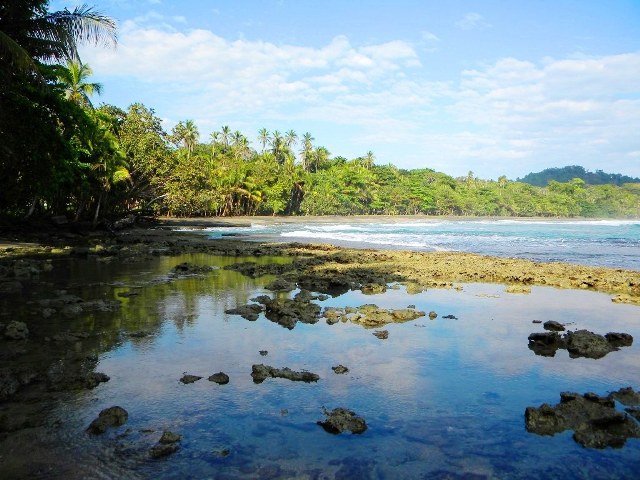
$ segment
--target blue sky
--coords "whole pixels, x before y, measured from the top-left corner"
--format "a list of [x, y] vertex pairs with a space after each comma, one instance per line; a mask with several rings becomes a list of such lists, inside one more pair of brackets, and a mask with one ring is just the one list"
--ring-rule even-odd
[[[80, 55], [94, 69], [94, 80], [103, 83], [104, 93], [94, 103], [106, 102], [124, 108], [137, 101], [155, 109], [168, 131], [180, 120], [193, 119], [199, 128], [202, 142], [209, 142], [209, 134], [224, 125], [243, 132], [258, 149], [257, 130], [311, 132], [317, 145], [325, 146], [332, 154], [353, 158], [373, 150], [378, 164], [392, 163], [402, 168], [432, 168], [458, 177], [472, 171], [480, 178], [496, 178], [503, 174], [513, 179], [545, 168], [576, 164], [640, 177], [640, 0], [529, 1], [329, 0], [181, 0], [103, 0], [94, 4], [98, 10], [115, 18], [119, 26], [119, 45], [115, 50], [84, 46]], [[50, 3], [51, 10], [75, 6], [78, 2], [55, 0]]]

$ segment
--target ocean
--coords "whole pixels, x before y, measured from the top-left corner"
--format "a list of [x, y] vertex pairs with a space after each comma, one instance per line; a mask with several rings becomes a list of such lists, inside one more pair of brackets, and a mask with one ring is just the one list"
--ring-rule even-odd
[[240, 236], [247, 240], [316, 243], [326, 243], [355, 248], [392, 249], [422, 251], [461, 251], [493, 256], [523, 258], [543, 262], [563, 262], [635, 270], [640, 270], [640, 220], [544, 220], [494, 219], [422, 219], [399, 217], [333, 217], [308, 219], [302, 218], [277, 221], [256, 219], [250, 226], [236, 227], [212, 227], [201, 230], [213, 239], [228, 236]]

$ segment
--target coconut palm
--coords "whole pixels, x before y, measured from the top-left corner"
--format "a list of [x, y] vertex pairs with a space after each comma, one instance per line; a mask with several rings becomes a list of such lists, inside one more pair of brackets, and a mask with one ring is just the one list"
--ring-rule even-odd
[[224, 145], [225, 147], [229, 147], [231, 138], [231, 130], [229, 126], [226, 125], [221, 128], [220, 137], [221, 141]]
[[65, 88], [65, 98], [81, 106], [88, 108], [93, 108], [89, 97], [94, 93], [101, 94], [102, 86], [100, 83], [88, 83], [86, 80], [94, 73], [88, 64], [84, 64], [79, 60], [68, 60], [66, 68], [61, 66], [57, 70], [57, 76], [59, 81]]
[[267, 129], [263, 128], [258, 131], [258, 137], [260, 142], [262, 146], [262, 154], [264, 154], [266, 147], [270, 140], [270, 135]]
[[368, 169], [370, 169], [374, 166], [375, 156], [372, 151], [368, 151], [365, 156], [363, 160], [363, 166]]
[[294, 146], [297, 141], [298, 136], [295, 131], [291, 129], [285, 133], [284, 140], [286, 147], [290, 149]]
[[313, 148], [313, 142], [315, 139], [313, 138], [311, 133], [307, 132], [303, 134], [302, 141], [302, 148], [300, 152], [302, 160], [302, 166], [305, 171], [309, 171], [310, 166], [313, 162], [312, 158]]
[[11, 5], [0, 5], [0, 64], [9, 65], [20, 71], [37, 71], [35, 60], [51, 62], [78, 58], [77, 45], [83, 43], [113, 45], [117, 44], [116, 25], [114, 20], [85, 5], [77, 6], [72, 12], [66, 9], [56, 12], [46, 12], [47, 0], [12, 0]]

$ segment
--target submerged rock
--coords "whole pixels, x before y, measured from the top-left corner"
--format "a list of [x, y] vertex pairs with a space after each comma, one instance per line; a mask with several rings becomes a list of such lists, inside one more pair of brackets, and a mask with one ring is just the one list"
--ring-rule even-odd
[[282, 378], [294, 381], [302, 381], [307, 383], [312, 382], [317, 382], [320, 377], [315, 373], [304, 371], [294, 371], [287, 367], [280, 369], [270, 366], [262, 364], [254, 364], [252, 367], [252, 371], [251, 375], [255, 384], [262, 383], [265, 379], [270, 377], [275, 378]]
[[229, 382], [229, 376], [223, 372], [219, 372], [217, 373], [212, 375], [208, 377], [208, 381], [214, 382], [221, 385], [230, 383]]
[[101, 411], [96, 419], [94, 419], [87, 429], [87, 432], [94, 434], [102, 434], [110, 427], [120, 426], [127, 422], [128, 418], [128, 412], [120, 406], [113, 406]]
[[256, 304], [245, 304], [247, 305], [242, 305], [235, 308], [224, 310], [228, 314], [239, 315], [247, 320], [252, 321], [257, 320], [260, 314], [264, 311], [264, 307], [260, 305]]
[[628, 438], [640, 438], [640, 427], [627, 414], [616, 411], [614, 401], [607, 397], [601, 397], [593, 393], [588, 393], [583, 395], [569, 392], [562, 392], [560, 403], [554, 406], [544, 404], [537, 408], [528, 406], [525, 412], [525, 424], [527, 431], [540, 435], [554, 435], [566, 430], [574, 430], [574, 440], [585, 447], [599, 449], [609, 447], [619, 448], [623, 446]]
[[375, 331], [374, 330], [373, 335], [380, 339], [388, 339], [389, 335], [389, 334], [388, 330], [378, 330], [380, 331]]
[[171, 444], [179, 442], [181, 440], [181, 436], [170, 431], [164, 431], [161, 437], [158, 442], [158, 443], [163, 444]]
[[180, 448], [176, 443], [172, 443], [166, 444], [159, 443], [150, 449], [150, 456], [155, 459], [165, 457], [174, 453]]
[[324, 412], [327, 417], [325, 421], [318, 421], [317, 424], [322, 426], [327, 432], [334, 434], [339, 434], [349, 430], [353, 434], [361, 434], [367, 430], [367, 426], [365, 420], [352, 411], [344, 408], [335, 408], [330, 412], [326, 411]]
[[204, 266], [196, 265], [188, 262], [184, 262], [177, 265], [169, 272], [173, 276], [183, 276], [200, 275], [215, 270], [216, 267], [210, 266]]
[[13, 340], [22, 340], [27, 339], [29, 335], [29, 331], [26, 323], [14, 320], [9, 323], [6, 328], [4, 334], [6, 338]]
[[190, 384], [195, 382], [203, 378], [204, 377], [194, 375], [186, 374], [185, 373], [181, 379], [180, 377], [180, 381], [184, 384]]

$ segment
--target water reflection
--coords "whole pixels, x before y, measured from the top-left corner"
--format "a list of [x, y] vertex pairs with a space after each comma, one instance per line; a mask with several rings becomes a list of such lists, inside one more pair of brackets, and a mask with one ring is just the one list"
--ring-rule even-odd
[[[351, 292], [318, 303], [324, 306], [346, 307], [374, 303], [383, 308], [406, 308], [408, 304], [440, 314], [434, 321], [424, 317], [407, 323], [388, 325], [389, 339], [380, 341], [367, 330], [351, 323], [299, 325], [289, 331], [261, 316], [254, 323], [223, 312], [259, 295], [272, 294], [263, 288], [273, 277], [252, 279], [221, 267], [243, 259], [191, 255], [127, 265], [101, 263], [91, 260], [57, 265], [46, 291], [62, 287], [84, 299], [120, 300], [121, 308], [114, 312], [86, 312], [75, 317], [56, 316], [40, 321], [30, 318], [35, 333], [33, 344], [56, 331], [89, 331], [90, 338], [56, 347], [61, 359], [71, 350], [78, 355], [98, 354], [97, 370], [112, 378], [94, 389], [69, 392], [48, 399], [41, 408], [45, 413], [44, 427], [36, 437], [23, 430], [0, 441], [0, 456], [11, 459], [14, 477], [31, 475], [36, 465], [49, 469], [50, 477], [81, 478], [96, 470], [101, 478], [345, 478], [443, 478], [468, 477], [529, 478], [533, 476], [572, 478], [632, 478], [640, 464], [640, 441], [631, 439], [623, 450], [592, 451], [576, 446], [567, 434], [539, 438], [524, 431], [524, 407], [555, 402], [560, 391], [605, 393], [629, 385], [640, 388], [640, 353], [637, 343], [598, 360], [571, 357], [561, 350], [553, 358], [537, 356], [527, 348], [527, 335], [542, 328], [532, 320], [552, 320], [601, 333], [620, 330], [640, 338], [638, 307], [612, 304], [608, 295], [534, 287], [529, 295], [506, 294], [500, 285], [465, 285], [463, 290], [433, 290], [409, 296], [402, 288], [374, 296]], [[366, 419], [369, 429], [360, 436], [326, 434], [315, 422], [324, 418], [323, 408], [346, 407]], [[316, 385], [273, 378], [257, 386], [251, 379], [251, 365], [257, 363], [315, 372], [321, 377]], [[130, 413], [127, 425], [91, 439], [83, 431], [100, 410], [113, 405], [123, 406]], [[165, 429], [183, 436], [179, 452], [164, 460], [150, 460], [148, 452]], [[205, 275], [171, 279], [168, 274], [174, 266], [184, 261], [220, 267]], [[230, 376], [230, 384], [218, 385], [205, 379], [220, 370]], [[178, 382], [185, 371], [205, 378], [188, 386]], [[56, 355], [44, 355], [39, 368], [51, 369]], [[330, 368], [340, 363], [350, 371], [337, 376]], [[52, 451], [74, 460], [73, 466], [56, 458]], [[126, 334], [143, 331], [148, 335], [134, 338]], [[45, 292], [33, 292], [27, 302]], [[31, 307], [15, 312], [26, 316]]]

